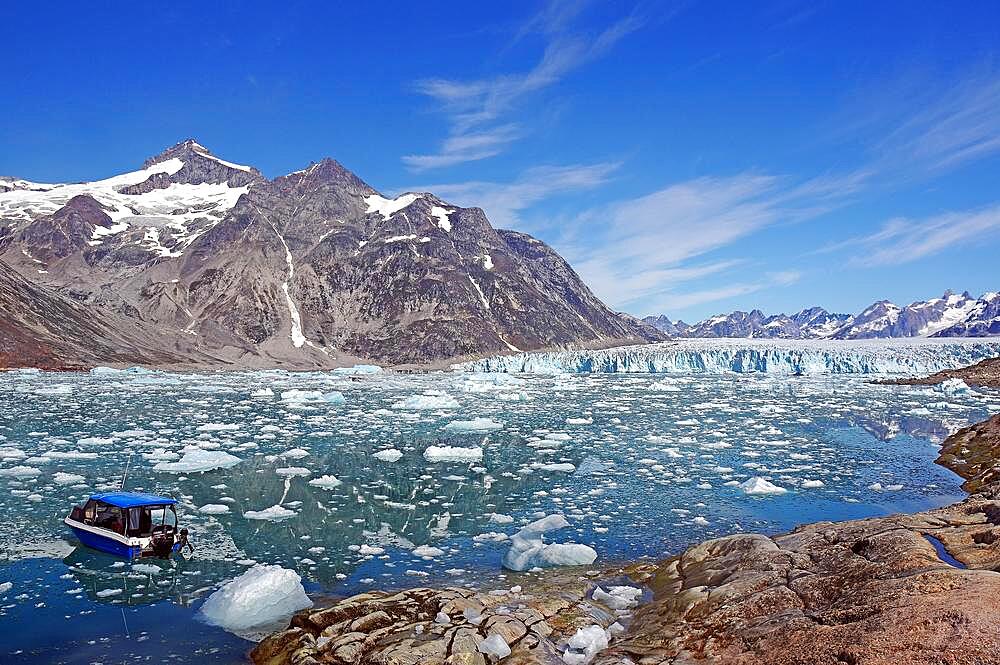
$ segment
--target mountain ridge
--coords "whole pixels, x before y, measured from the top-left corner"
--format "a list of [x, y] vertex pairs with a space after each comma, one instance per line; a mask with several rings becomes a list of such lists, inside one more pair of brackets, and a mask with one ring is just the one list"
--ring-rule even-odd
[[664, 315], [646, 316], [643, 321], [672, 336], [700, 338], [721, 337], [759, 337], [785, 339], [867, 339], [909, 337], [977, 337], [1000, 336], [1000, 294], [989, 291], [978, 299], [965, 292], [958, 294], [948, 290], [939, 298], [914, 302], [902, 307], [887, 300], [877, 301], [857, 314], [835, 314], [821, 307], [811, 307], [790, 315], [782, 313], [769, 316], [756, 309], [749, 312], [738, 311], [714, 316], [697, 323], [672, 322]]
[[609, 310], [550, 246], [521, 232], [494, 229], [481, 208], [452, 205], [431, 193], [408, 192], [390, 199], [334, 160], [327, 157], [300, 170], [268, 180], [257, 168], [223, 160], [191, 138], [146, 159], [139, 170], [92, 182], [64, 184], [39, 183], [8, 177], [0, 180], [0, 261], [36, 286], [89, 307], [142, 323], [182, 331], [203, 354], [226, 362], [321, 368], [359, 359], [382, 364], [422, 364], [524, 350], [579, 348], [661, 340], [665, 335], [637, 320]]

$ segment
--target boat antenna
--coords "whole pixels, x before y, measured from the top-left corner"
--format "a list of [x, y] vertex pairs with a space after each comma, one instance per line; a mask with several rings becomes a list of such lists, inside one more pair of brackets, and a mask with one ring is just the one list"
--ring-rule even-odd
[[126, 464], [122, 479], [120, 485], [120, 490], [124, 490], [125, 485], [128, 471], [133, 454], [130, 450]]

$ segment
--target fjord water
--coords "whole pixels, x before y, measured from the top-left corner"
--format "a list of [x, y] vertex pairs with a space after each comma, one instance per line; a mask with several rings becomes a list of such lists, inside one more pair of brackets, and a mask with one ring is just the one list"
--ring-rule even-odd
[[[996, 392], [869, 384], [868, 377], [845, 375], [793, 376], [758, 374], [560, 374], [548, 376], [451, 372], [421, 375], [258, 372], [191, 374], [137, 371], [92, 373], [0, 373], [0, 502], [5, 520], [0, 543], [0, 616], [3, 662], [242, 662], [250, 642], [198, 621], [197, 608], [213, 590], [257, 561], [295, 569], [314, 596], [443, 582], [450, 584], [509, 586], [521, 577], [500, 570], [505, 537], [536, 516], [561, 512], [572, 525], [550, 537], [592, 545], [601, 563], [677, 552], [697, 541], [738, 531], [778, 532], [808, 521], [845, 519], [938, 506], [960, 497], [959, 478], [934, 464], [937, 442], [952, 429], [981, 420], [1000, 405]], [[194, 555], [129, 563], [80, 548], [61, 519], [92, 492], [117, 486], [130, 451], [134, 453], [126, 487], [177, 497], [182, 524], [192, 531]], [[239, 459], [232, 467], [184, 472], [177, 462], [227, 460], [223, 453]], [[756, 497], [738, 485], [757, 476], [787, 491]], [[449, 447], [482, 448], [483, 458], [457, 456]]]

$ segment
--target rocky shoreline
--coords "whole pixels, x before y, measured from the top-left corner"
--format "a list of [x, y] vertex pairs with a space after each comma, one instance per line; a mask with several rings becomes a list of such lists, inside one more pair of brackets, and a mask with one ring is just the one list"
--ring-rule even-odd
[[960, 379], [970, 386], [993, 388], [1000, 388], [1000, 358], [990, 358], [973, 365], [952, 370], [946, 370], [924, 377], [895, 379], [879, 381], [878, 383], [893, 385], [936, 385], [951, 379]]
[[563, 569], [524, 579], [519, 587], [489, 591], [449, 588], [365, 593], [295, 615], [288, 629], [265, 638], [249, 655], [254, 665], [382, 665], [524, 663], [671, 664], [691, 663], [782, 664], [984, 664], [1000, 662], [1000, 450], [1000, 415], [956, 433], [945, 441], [938, 462], [965, 478], [969, 498], [949, 506], [913, 514], [834, 523], [807, 524], [783, 535], [740, 534], [703, 542], [674, 557], [601, 570]]

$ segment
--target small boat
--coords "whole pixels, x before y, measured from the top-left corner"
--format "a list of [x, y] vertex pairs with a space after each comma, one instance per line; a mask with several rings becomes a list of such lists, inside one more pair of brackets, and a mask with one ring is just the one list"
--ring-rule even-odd
[[75, 506], [64, 521], [85, 546], [118, 556], [132, 558], [152, 556], [166, 558], [184, 546], [191, 547], [187, 539], [187, 529], [179, 529], [175, 506], [176, 499], [149, 494], [120, 491], [93, 494], [83, 506]]

